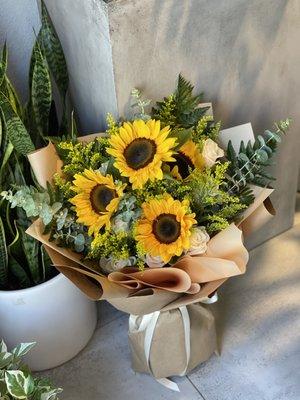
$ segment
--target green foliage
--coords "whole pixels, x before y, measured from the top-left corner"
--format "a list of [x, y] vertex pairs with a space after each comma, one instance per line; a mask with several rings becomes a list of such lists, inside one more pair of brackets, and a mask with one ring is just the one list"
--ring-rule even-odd
[[193, 131], [192, 138], [194, 142], [199, 143], [207, 139], [210, 139], [216, 142], [218, 139], [219, 134], [221, 126], [221, 123], [219, 122], [215, 124], [212, 116], [207, 115], [209, 116], [204, 115], [198, 122], [194, 130]]
[[125, 260], [129, 258], [131, 254], [135, 254], [135, 242], [133, 237], [129, 234], [123, 231], [114, 233], [107, 231], [106, 232], [98, 234], [94, 239], [91, 244], [91, 248], [87, 256], [90, 259], [99, 259], [102, 257], [107, 258], [111, 257], [118, 260]]
[[[43, 2], [42, 7], [42, 25], [35, 42], [32, 52], [29, 73], [29, 98], [26, 104], [22, 105], [14, 88], [7, 75], [8, 57], [7, 44], [4, 45], [0, 59], [0, 191], [7, 194], [0, 200], [0, 217], [3, 222], [0, 232], [0, 249], [6, 248], [7, 262], [0, 264], [0, 289], [17, 289], [31, 286], [51, 278], [56, 272], [41, 245], [27, 236], [24, 232], [31, 222], [31, 218], [41, 217], [46, 224], [52, 221], [53, 215], [62, 205], [49, 198], [50, 194], [40, 193], [32, 187], [36, 184], [26, 156], [30, 152], [48, 143], [47, 135], [58, 135], [58, 126], [69, 122], [70, 126], [63, 132], [68, 140], [76, 140], [77, 130], [73, 113], [70, 117], [65, 106], [63, 121], [58, 121], [55, 103], [53, 99], [50, 75], [56, 82], [61, 95], [60, 104], [66, 104], [66, 96], [68, 85], [68, 74], [62, 48], [46, 8]], [[10, 193], [11, 185], [28, 186], [28, 192], [24, 188]], [[10, 209], [9, 201], [13, 204], [15, 208]]]
[[202, 94], [197, 95], [193, 95], [193, 85], [189, 82], [180, 74], [178, 80], [177, 89], [174, 94], [164, 99], [164, 102], [157, 102], [156, 107], [152, 111], [153, 117], [162, 121], [163, 125], [169, 125], [173, 128], [176, 127], [187, 128], [194, 127], [208, 109], [208, 107], [199, 107], [202, 99]]
[[0, 95], [0, 107], [2, 114], [2, 123], [5, 127], [6, 133], [8, 138], [14, 147], [15, 150], [20, 154], [25, 155], [35, 149], [34, 145], [21, 119], [15, 112], [8, 98], [2, 93]]
[[214, 169], [207, 169], [203, 171], [195, 169], [184, 182], [191, 188], [191, 191], [189, 197], [192, 208], [196, 213], [196, 218], [199, 225], [205, 225], [208, 232], [212, 234], [227, 227], [231, 222], [235, 220], [246, 207], [238, 196], [228, 193], [226, 173], [230, 163], [225, 163], [223, 164], [216, 164]]
[[151, 100], [142, 98], [140, 90], [134, 88], [131, 92], [131, 107], [133, 111], [133, 119], [141, 119], [145, 121], [149, 120], [151, 117], [150, 115], [146, 114], [145, 109], [145, 107], [149, 106], [151, 102]]
[[42, 1], [42, 27], [40, 33], [41, 45], [51, 71], [56, 82], [64, 102], [66, 95], [68, 87], [69, 81], [66, 62], [63, 50], [59, 39], [46, 7], [44, 1]]
[[281, 136], [286, 134], [290, 124], [290, 120], [288, 119], [275, 124], [275, 131], [266, 130], [264, 134], [257, 136], [253, 144], [249, 141], [246, 146], [242, 140], [238, 154], [233, 147], [231, 141], [228, 143], [227, 152], [227, 159], [231, 162], [228, 171], [232, 185], [232, 190], [237, 192], [249, 183], [264, 187], [268, 185], [274, 178], [265, 169], [272, 164], [270, 161], [277, 149], [278, 143], [281, 143]]
[[109, 161], [110, 158], [106, 152], [106, 148], [108, 145], [108, 139], [103, 137], [99, 137], [87, 144], [82, 142], [75, 143], [71, 141], [60, 142], [56, 144], [57, 151], [64, 164], [63, 168], [63, 172], [68, 176], [73, 177], [75, 173], [79, 173], [89, 168], [95, 169], [99, 169], [104, 163]]
[[4, 225], [3, 224], [1, 216], [0, 219], [0, 289], [4, 287], [8, 284], [8, 254], [6, 240]]
[[22, 357], [25, 355], [34, 347], [35, 343], [22, 343], [9, 352], [3, 340], [0, 343], [0, 399], [7, 400], [19, 399], [30, 400], [58, 400], [58, 395], [62, 392], [62, 388], [54, 388], [49, 380], [44, 378], [37, 378], [32, 375], [29, 369], [22, 361]]
[[49, 71], [46, 62], [38, 45], [35, 52], [35, 60], [32, 77], [31, 96], [32, 107], [34, 114], [35, 120], [39, 134], [43, 137], [45, 133], [48, 133], [49, 123], [49, 119], [50, 111], [52, 100], [52, 90]]

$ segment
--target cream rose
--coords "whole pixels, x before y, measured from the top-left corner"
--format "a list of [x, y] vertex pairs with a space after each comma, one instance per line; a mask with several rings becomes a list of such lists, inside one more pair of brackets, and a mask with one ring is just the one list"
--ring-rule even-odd
[[204, 159], [206, 168], [207, 167], [211, 167], [215, 164], [217, 159], [224, 156], [224, 151], [218, 145], [218, 144], [211, 139], [206, 139], [208, 140], [205, 140], [202, 152], [202, 155]]
[[165, 264], [163, 260], [162, 260], [160, 256], [152, 256], [148, 254], [147, 253], [145, 260], [147, 265], [151, 268], [159, 268], [164, 266]]
[[205, 227], [200, 226], [193, 229], [190, 239], [190, 247], [186, 252], [186, 254], [191, 255], [197, 255], [205, 253], [207, 249], [207, 243], [210, 239], [210, 237], [207, 232], [206, 233]]
[[133, 266], [136, 262], [136, 258], [132, 256], [127, 259], [123, 259], [121, 260], [115, 259], [112, 257], [107, 258], [103, 257], [100, 258], [100, 260], [99, 264], [102, 269], [103, 270], [107, 273], [118, 271], [127, 266]]

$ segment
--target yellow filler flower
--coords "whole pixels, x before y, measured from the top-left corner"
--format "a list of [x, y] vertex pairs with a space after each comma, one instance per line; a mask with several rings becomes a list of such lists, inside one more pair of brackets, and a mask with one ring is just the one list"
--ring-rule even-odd
[[[189, 168], [193, 169], [197, 168], [202, 170], [205, 165], [204, 159], [196, 143], [191, 140], [189, 140], [182, 145], [178, 151], [174, 156], [176, 164], [170, 163], [171, 173], [174, 177], [178, 179], [182, 179], [186, 178], [189, 174]], [[172, 169], [172, 164], [174, 166]]]
[[160, 130], [160, 121], [150, 120], [146, 123], [142, 120], [137, 120], [132, 123], [128, 122], [124, 123], [120, 128], [118, 133], [111, 136], [109, 142], [111, 147], [106, 151], [114, 157], [116, 161], [114, 165], [120, 172], [123, 176], [128, 177], [133, 189], [141, 188], [148, 180], [163, 179], [162, 162], [176, 161], [172, 156], [174, 152], [172, 150], [176, 144], [176, 138], [168, 137], [170, 131], [168, 126]]
[[195, 213], [188, 214], [189, 201], [185, 200], [181, 201], [173, 199], [170, 195], [166, 195], [160, 199], [153, 199], [142, 205], [143, 213], [143, 218], [137, 224], [137, 232], [136, 239], [147, 253], [152, 256], [160, 256], [165, 263], [169, 262], [174, 255], [180, 256], [184, 250], [190, 248], [190, 243], [191, 227], [198, 222], [194, 219]]
[[83, 174], [75, 174], [73, 190], [78, 193], [69, 201], [75, 206], [77, 217], [78, 217], [77, 222], [81, 223], [89, 227], [88, 234], [90, 235], [97, 234], [104, 225], [109, 229], [111, 216], [117, 208], [121, 197], [123, 193], [123, 186], [116, 186], [113, 179], [110, 175], [103, 176], [99, 171], [90, 170], [86, 169]]

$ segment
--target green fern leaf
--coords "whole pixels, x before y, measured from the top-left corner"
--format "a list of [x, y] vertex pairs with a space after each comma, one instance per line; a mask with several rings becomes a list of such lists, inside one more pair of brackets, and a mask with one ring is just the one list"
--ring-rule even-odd
[[44, 54], [46, 58], [51, 71], [56, 82], [64, 102], [69, 82], [66, 62], [61, 44], [50, 17], [46, 7], [43, 0], [42, 2], [42, 27], [40, 32], [40, 36]]

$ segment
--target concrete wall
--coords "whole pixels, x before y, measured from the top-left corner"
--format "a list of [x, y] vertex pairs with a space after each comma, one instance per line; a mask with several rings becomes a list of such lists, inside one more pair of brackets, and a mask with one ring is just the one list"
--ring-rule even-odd
[[121, 114], [126, 113], [128, 105], [128, 94], [133, 86], [142, 88], [148, 98], [157, 99], [172, 91], [177, 76], [180, 71], [188, 78], [195, 82], [198, 89], [205, 92], [205, 100], [213, 102], [216, 118], [222, 120], [224, 128], [251, 121], [256, 133], [261, 133], [264, 129], [272, 126], [273, 121], [289, 116], [293, 118], [293, 126], [282, 146], [277, 158], [278, 163], [274, 172], [278, 178], [275, 184], [276, 192], [272, 198], [278, 214], [275, 219], [250, 241], [251, 247], [290, 227], [293, 223], [295, 196], [297, 184], [300, 143], [299, 139], [300, 117], [299, 113], [300, 95], [300, 48], [299, 44], [300, 30], [300, 2], [296, 0], [163, 0], [117, 0], [108, 4], [116, 91], [119, 110]]
[[17, 89], [20, 94], [23, 101], [26, 99], [28, 92], [28, 78], [29, 62], [33, 45], [35, 38], [34, 30], [38, 33], [40, 22], [38, 8], [35, 0], [0, 0], [0, 46], [1, 50], [6, 39], [9, 52], [9, 74], [11, 79], [15, 84]]
[[[223, 120], [223, 128], [251, 121], [257, 134], [271, 125], [274, 120], [291, 116], [295, 122], [278, 155], [276, 190], [273, 200], [278, 213], [277, 217], [250, 242], [252, 246], [292, 226], [298, 171], [299, 152], [300, 56], [300, 0], [116, 0], [106, 3], [101, 0], [45, 0], [63, 45], [70, 73], [71, 93], [84, 133], [104, 129], [105, 116], [108, 111], [122, 115], [127, 113], [129, 94], [133, 86], [144, 90], [145, 95], [155, 100], [172, 91], [177, 76], [180, 71], [189, 79], [196, 83], [197, 89], [205, 91], [205, 100], [213, 101], [216, 118]], [[21, 40], [25, 27], [34, 25], [31, 20], [20, 27], [20, 22], [26, 15], [36, 21], [37, 15], [32, 0], [18, 0], [10, 1], [0, 0], [1, 12], [1, 38], [8, 31], [12, 41], [19, 37], [20, 42], [15, 44], [13, 73], [19, 77], [20, 88], [25, 92], [23, 68], [27, 61], [27, 39], [25, 46]], [[19, 25], [15, 24], [16, 17], [10, 15], [19, 15]]]

